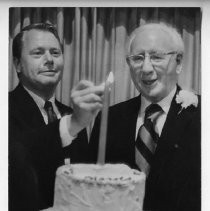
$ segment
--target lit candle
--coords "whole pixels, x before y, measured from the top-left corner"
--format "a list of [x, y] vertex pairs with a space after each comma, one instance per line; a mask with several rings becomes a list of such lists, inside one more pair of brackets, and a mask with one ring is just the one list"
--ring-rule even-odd
[[98, 156], [97, 163], [103, 165], [105, 162], [106, 143], [107, 131], [108, 112], [110, 101], [110, 95], [111, 85], [114, 81], [114, 77], [112, 72], [110, 72], [108, 77], [105, 83], [104, 98], [102, 112], [101, 119], [100, 132], [99, 141]]

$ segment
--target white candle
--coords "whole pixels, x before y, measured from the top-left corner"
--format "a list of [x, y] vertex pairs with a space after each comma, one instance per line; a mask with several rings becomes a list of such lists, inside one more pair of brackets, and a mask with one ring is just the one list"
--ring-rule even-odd
[[111, 85], [114, 81], [114, 77], [112, 72], [110, 72], [108, 77], [105, 83], [104, 99], [103, 104], [101, 119], [100, 131], [99, 142], [98, 154], [97, 163], [103, 165], [105, 162], [106, 143], [107, 131], [108, 113], [108, 112], [110, 101], [110, 95]]

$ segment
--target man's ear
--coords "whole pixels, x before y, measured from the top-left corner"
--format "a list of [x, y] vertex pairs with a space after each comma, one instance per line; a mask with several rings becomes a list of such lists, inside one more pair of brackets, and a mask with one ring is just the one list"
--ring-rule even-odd
[[176, 69], [176, 73], [179, 74], [181, 73], [182, 69], [182, 64], [180, 63], [181, 64], [177, 65]]
[[176, 61], [178, 65], [182, 63], [183, 56], [180, 52], [178, 55], [177, 53]]
[[182, 58], [183, 58], [182, 54], [177, 54], [176, 60], [177, 64], [177, 66], [176, 70], [177, 74], [180, 74], [182, 70]]
[[16, 58], [14, 58], [13, 61], [17, 74], [19, 74], [21, 71], [21, 64], [20, 60], [19, 60]]

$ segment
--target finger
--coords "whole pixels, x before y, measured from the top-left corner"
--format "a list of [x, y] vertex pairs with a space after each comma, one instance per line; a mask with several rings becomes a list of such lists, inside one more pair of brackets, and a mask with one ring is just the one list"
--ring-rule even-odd
[[76, 98], [75, 101], [76, 102], [81, 103], [79, 102], [93, 103], [97, 102], [102, 103], [103, 102], [102, 98], [95, 94], [91, 93], [92, 94], [85, 95], [81, 97]]
[[86, 103], [82, 102], [84, 103], [80, 103], [80, 108], [86, 110], [84, 111], [94, 112], [99, 109], [99, 110], [102, 109], [103, 105], [97, 102], [93, 103]]
[[79, 97], [75, 98], [72, 100], [73, 106], [77, 106], [80, 107], [80, 104], [83, 103], [94, 103], [99, 102], [97, 103], [103, 104], [103, 100], [102, 98], [97, 96], [98, 95], [91, 94], [90, 95], [82, 96], [84, 97]]
[[80, 96], [81, 97], [85, 95], [87, 95], [93, 93], [97, 95], [102, 96], [104, 93], [104, 85], [100, 85], [98, 86], [93, 86], [86, 88], [82, 90], [76, 90], [72, 91], [71, 96], [72, 98]]
[[82, 90], [89, 87], [94, 86], [94, 84], [90, 81], [86, 80], [83, 80], [79, 81], [79, 82], [75, 87], [74, 89], [77, 90]]

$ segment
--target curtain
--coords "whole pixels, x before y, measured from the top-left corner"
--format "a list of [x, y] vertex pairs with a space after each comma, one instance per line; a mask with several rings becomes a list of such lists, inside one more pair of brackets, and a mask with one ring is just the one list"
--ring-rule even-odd
[[86, 79], [90, 80], [96, 84], [99, 84], [105, 80], [109, 72], [113, 71], [115, 79], [111, 94], [111, 103], [112, 105], [136, 96], [138, 93], [131, 80], [128, 66], [125, 59], [126, 51], [126, 41], [133, 30], [140, 25], [152, 21], [157, 21], [169, 23], [176, 27], [183, 37], [185, 48], [185, 52], [183, 64], [183, 70], [179, 78], [179, 84], [184, 88], [190, 89], [200, 94], [201, 88], [201, 21], [201, 8], [161, 8], [155, 7], [151, 8], [123, 7], [112, 7], [108, 8], [100, 7], [83, 7], [71, 8], [67, 7], [39, 8], [32, 7], [28, 8], [19, 7], [17, 8], [10, 8], [9, 15], [9, 90], [14, 89], [18, 82], [17, 76], [12, 61], [12, 54], [11, 47], [14, 36], [19, 32], [21, 28], [31, 23], [46, 22], [54, 24], [57, 28], [62, 42], [64, 46], [64, 60], [65, 58], [63, 78], [56, 89], [56, 98], [65, 104], [70, 106], [70, 94], [73, 87], [82, 79]]

